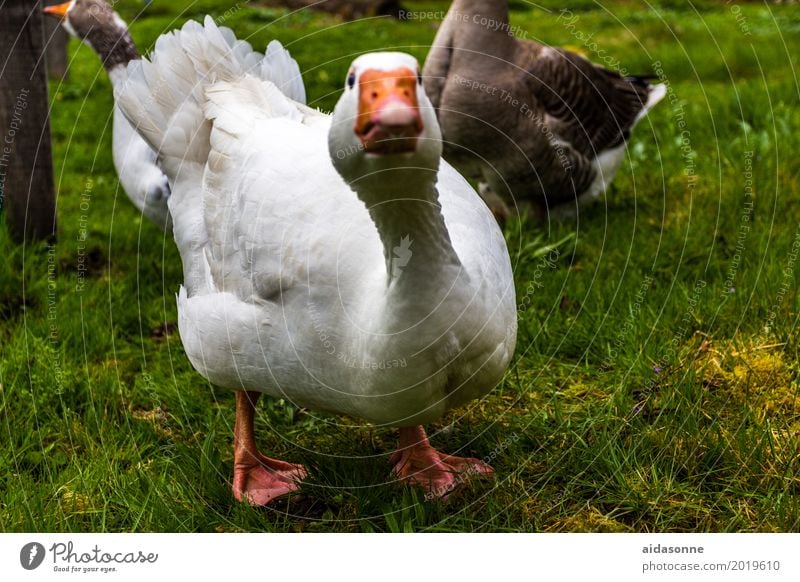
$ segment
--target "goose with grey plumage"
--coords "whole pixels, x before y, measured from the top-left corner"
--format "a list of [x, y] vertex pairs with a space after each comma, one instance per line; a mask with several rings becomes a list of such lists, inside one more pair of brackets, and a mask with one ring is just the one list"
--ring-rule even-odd
[[518, 211], [540, 217], [575, 215], [579, 208], [603, 195], [624, 158], [625, 146], [633, 127], [666, 95], [666, 85], [649, 83], [647, 78], [624, 76], [596, 65], [573, 52], [514, 37], [506, 0], [454, 0], [437, 34], [423, 70], [425, 89], [436, 109], [445, 142], [445, 158], [467, 176], [480, 180], [480, 192], [497, 217], [505, 218]]

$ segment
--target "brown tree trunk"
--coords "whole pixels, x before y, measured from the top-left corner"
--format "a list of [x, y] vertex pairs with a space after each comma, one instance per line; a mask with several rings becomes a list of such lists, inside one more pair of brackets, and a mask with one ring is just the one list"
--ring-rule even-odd
[[48, 238], [56, 234], [56, 214], [50, 137], [48, 93], [44, 62], [43, 31], [43, 16], [40, 3], [35, 0], [6, 0], [0, 9], [0, 202], [4, 208], [12, 235], [19, 241]]

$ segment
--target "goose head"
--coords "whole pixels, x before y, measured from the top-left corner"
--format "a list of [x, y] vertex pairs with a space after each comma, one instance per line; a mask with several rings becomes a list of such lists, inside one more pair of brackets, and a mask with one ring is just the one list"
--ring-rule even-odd
[[88, 45], [99, 54], [108, 69], [118, 64], [123, 64], [134, 58], [139, 58], [129, 34], [127, 25], [108, 3], [103, 0], [70, 0], [61, 4], [48, 6], [43, 9], [45, 13], [60, 19], [62, 25], [68, 33]]
[[362, 55], [353, 62], [346, 77], [344, 91], [334, 110], [329, 137], [329, 151], [335, 167], [347, 182], [352, 183], [385, 170], [401, 168], [424, 171], [434, 181], [442, 153], [441, 134], [435, 112], [424, 90], [419, 65], [415, 58], [407, 54], [394, 52], [380, 52]]

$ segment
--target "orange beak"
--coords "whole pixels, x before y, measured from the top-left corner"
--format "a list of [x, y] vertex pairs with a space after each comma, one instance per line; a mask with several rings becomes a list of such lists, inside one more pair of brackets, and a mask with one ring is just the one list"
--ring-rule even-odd
[[361, 74], [359, 86], [359, 107], [354, 130], [358, 136], [366, 152], [377, 154], [394, 154], [415, 152], [417, 140], [424, 128], [420, 114], [417, 96], [417, 75], [405, 66], [391, 71], [367, 70]]
[[66, 14], [72, 3], [71, 1], [69, 1], [56, 5], [48, 6], [43, 9], [44, 13], [60, 18], [64, 18]]

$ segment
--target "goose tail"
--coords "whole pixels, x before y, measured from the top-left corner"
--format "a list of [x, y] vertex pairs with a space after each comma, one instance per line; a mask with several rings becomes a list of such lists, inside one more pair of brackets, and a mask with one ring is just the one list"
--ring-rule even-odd
[[114, 94], [122, 112], [136, 130], [158, 154], [169, 177], [173, 179], [181, 167], [188, 163], [205, 164], [210, 152], [210, 123], [205, 116], [206, 88], [220, 81], [235, 81], [249, 75], [271, 82], [288, 98], [305, 104], [305, 91], [298, 65], [277, 40], [270, 43], [265, 54], [254, 51], [247, 41], [238, 40], [230, 29], [217, 26], [211, 17], [206, 16], [203, 24], [190, 20], [180, 29], [161, 35], [150, 58], [132, 61], [127, 66], [127, 77]]
[[649, 113], [667, 94], [667, 87], [665, 83], [660, 83], [654, 84], [651, 82], [660, 78], [654, 75], [636, 75], [626, 77], [624, 79], [633, 85], [645, 90], [647, 95], [647, 99], [644, 104], [636, 119], [636, 123]]

